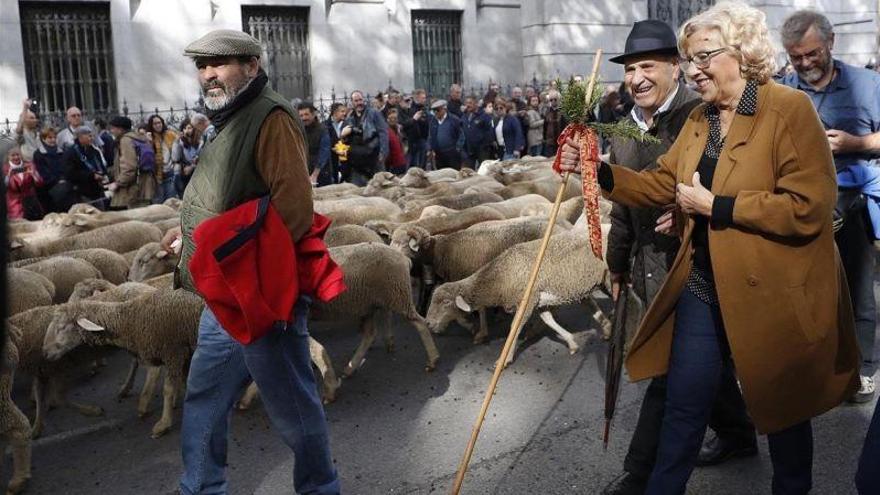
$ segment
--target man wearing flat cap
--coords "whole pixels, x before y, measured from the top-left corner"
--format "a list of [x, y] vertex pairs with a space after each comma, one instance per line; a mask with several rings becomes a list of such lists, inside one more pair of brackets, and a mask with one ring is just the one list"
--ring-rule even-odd
[[460, 119], [448, 111], [446, 100], [438, 99], [431, 106], [433, 113], [429, 124], [428, 157], [433, 162], [436, 169], [448, 168], [461, 169], [461, 158], [462, 128]]
[[141, 153], [140, 149], [152, 148], [152, 143], [143, 135], [132, 130], [133, 124], [129, 118], [122, 116], [114, 116], [109, 122], [110, 131], [116, 141], [114, 148], [113, 156], [109, 158], [112, 164], [111, 170], [114, 181], [107, 187], [113, 194], [110, 201], [110, 208], [117, 210], [149, 205], [154, 197], [158, 184], [153, 170], [141, 170], [139, 157]]
[[[200, 154], [199, 163], [185, 191], [180, 211], [181, 228], [168, 233], [163, 240], [165, 251], [173, 251], [179, 240], [182, 248], [174, 285], [196, 293], [195, 284], [188, 267], [196, 249], [192, 233], [199, 224], [253, 200], [268, 196], [295, 243], [312, 228], [313, 210], [304, 131], [296, 113], [284, 97], [272, 90], [260, 65], [261, 47], [257, 39], [237, 30], [215, 30], [192, 42], [183, 53], [195, 62], [206, 108], [216, 132]], [[252, 344], [244, 345], [232, 338], [207, 306], [201, 316], [197, 346], [190, 368], [184, 405], [181, 437], [184, 471], [178, 488], [182, 494], [227, 493], [226, 466], [227, 438], [230, 410], [250, 378], [256, 382], [273, 425], [294, 454], [293, 482], [297, 494], [338, 494], [340, 489], [330, 451], [326, 421], [310, 364], [297, 357], [309, 356], [306, 320], [309, 301], [301, 296], [290, 324], [276, 327]]]
[[[624, 66], [624, 83], [636, 104], [627, 118], [645, 132], [660, 139], [659, 145], [620, 138], [611, 138], [610, 163], [622, 163], [639, 171], [654, 169], [658, 158], [671, 147], [691, 111], [700, 103], [699, 96], [678, 81], [680, 70], [676, 36], [668, 25], [655, 19], [635, 23], [625, 43], [625, 52], [609, 60]], [[651, 208], [631, 208], [615, 203], [612, 207], [607, 259], [612, 282], [612, 294], [616, 300], [622, 283], [631, 283], [633, 292], [648, 305], [659, 290], [679, 248], [678, 234], [674, 228], [673, 214]], [[617, 495], [640, 495], [645, 492], [647, 481], [653, 469], [665, 407], [666, 377], [657, 377], [650, 383], [641, 407], [640, 416], [624, 464], [625, 472], [613, 481], [602, 493]], [[709, 423], [718, 436], [709, 440], [700, 453], [698, 465], [706, 466], [716, 464], [735, 456], [754, 455], [756, 442], [754, 428], [747, 414], [741, 392], [736, 387], [720, 390]]]

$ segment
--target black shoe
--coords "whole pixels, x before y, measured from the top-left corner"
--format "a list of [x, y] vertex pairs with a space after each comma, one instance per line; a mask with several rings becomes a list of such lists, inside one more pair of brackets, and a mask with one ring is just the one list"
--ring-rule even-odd
[[647, 484], [647, 480], [639, 477], [627, 472], [624, 472], [607, 485], [602, 492], [602, 495], [644, 495]]
[[748, 443], [736, 443], [722, 440], [717, 436], [713, 436], [703, 444], [697, 458], [696, 467], [704, 467], [717, 465], [734, 458], [751, 457], [757, 455], [758, 451], [756, 442]]

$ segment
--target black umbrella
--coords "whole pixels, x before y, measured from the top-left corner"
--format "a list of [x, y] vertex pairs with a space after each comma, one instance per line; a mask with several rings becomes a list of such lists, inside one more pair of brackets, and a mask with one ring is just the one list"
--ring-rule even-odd
[[615, 305], [613, 326], [607, 354], [606, 367], [605, 402], [605, 424], [603, 444], [606, 450], [609, 439], [611, 422], [614, 416], [620, 387], [625, 346], [627, 337], [626, 327], [627, 315], [627, 303], [630, 288], [625, 284], [621, 284]]

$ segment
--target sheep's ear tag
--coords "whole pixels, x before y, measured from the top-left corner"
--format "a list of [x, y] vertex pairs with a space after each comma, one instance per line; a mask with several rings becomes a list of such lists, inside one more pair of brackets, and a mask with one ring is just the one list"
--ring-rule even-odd
[[77, 218], [75, 222], [74, 222], [76, 226], [87, 226], [87, 222], [85, 219], [81, 218]]
[[18, 249], [24, 247], [24, 244], [21, 242], [16, 240], [12, 240], [10, 244], [10, 249]]
[[155, 257], [159, 259], [161, 259], [165, 258], [168, 254], [168, 252], [163, 249], [161, 249], [156, 253]]
[[391, 234], [388, 229], [381, 228], [383, 229], [379, 229], [378, 233], [382, 236], [385, 237], [390, 237]]
[[472, 312], [471, 306], [464, 300], [462, 296], [458, 295], [455, 300], [456, 306], [461, 310], [468, 313]]
[[93, 322], [86, 318], [77, 318], [77, 324], [82, 328], [87, 331], [92, 332], [101, 332], [105, 330], [105, 328]]
[[411, 238], [409, 241], [409, 247], [412, 251], [417, 252], [419, 251], [419, 244], [417, 240]]

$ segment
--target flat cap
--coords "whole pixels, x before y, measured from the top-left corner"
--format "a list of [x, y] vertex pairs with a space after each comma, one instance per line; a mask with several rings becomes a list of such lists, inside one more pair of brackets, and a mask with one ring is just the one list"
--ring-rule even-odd
[[443, 99], [439, 99], [439, 100], [434, 101], [431, 106], [431, 109], [436, 109], [447, 106], [447, 101]]
[[109, 126], [116, 127], [122, 129], [126, 131], [130, 131], [133, 125], [132, 120], [126, 117], [117, 115], [111, 118], [109, 122]]
[[241, 31], [226, 29], [218, 29], [210, 32], [189, 44], [184, 51], [184, 55], [191, 58], [208, 57], [261, 57], [262, 48], [258, 40], [252, 36]]

